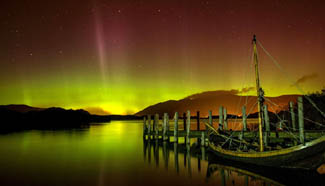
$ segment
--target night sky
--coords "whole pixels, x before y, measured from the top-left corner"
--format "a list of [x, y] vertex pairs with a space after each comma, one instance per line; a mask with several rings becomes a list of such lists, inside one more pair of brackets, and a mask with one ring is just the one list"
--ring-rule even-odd
[[[321, 90], [325, 85], [325, 73], [323, 73], [325, 64], [325, 3], [321, 1], [294, 0], [250, 1], [234, 0], [220, 1], [134, 0], [94, 1], [58, 0], [54, 1], [34, 0], [9, 0], [1, 3], [0, 14], [0, 65], [0, 104], [25, 104], [38, 107], [46, 107], [57, 106], [67, 108], [83, 108], [93, 113], [132, 114], [150, 105], [171, 99], [179, 99], [195, 93], [212, 90], [222, 90], [241, 89], [254, 86], [254, 75], [252, 67], [252, 35], [256, 34], [257, 38], [280, 64], [287, 74], [280, 71], [259, 47], [261, 83], [267, 96], [275, 96], [301, 93], [292, 85], [296, 82], [306, 93]], [[247, 94], [255, 94], [254, 90]]]

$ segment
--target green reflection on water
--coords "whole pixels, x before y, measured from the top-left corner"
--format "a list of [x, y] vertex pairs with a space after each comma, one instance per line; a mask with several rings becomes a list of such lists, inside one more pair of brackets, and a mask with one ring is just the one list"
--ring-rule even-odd
[[[102, 124], [95, 124], [86, 129], [59, 131], [26, 131], [4, 135], [0, 135], [0, 155], [1, 153], [0, 165], [1, 185], [97, 185], [203, 185], [215, 185], [239, 183], [243, 183], [246, 178], [242, 175], [232, 174], [232, 171], [224, 170], [222, 178], [218, 172], [207, 178], [208, 162], [202, 157], [198, 158], [193, 156], [189, 146], [184, 146], [183, 144], [165, 143], [153, 140], [149, 142], [143, 141], [142, 134], [142, 121], [111, 121], [113, 122]], [[250, 181], [249, 184], [264, 184], [264, 181]], [[191, 143], [195, 143], [194, 138]]]

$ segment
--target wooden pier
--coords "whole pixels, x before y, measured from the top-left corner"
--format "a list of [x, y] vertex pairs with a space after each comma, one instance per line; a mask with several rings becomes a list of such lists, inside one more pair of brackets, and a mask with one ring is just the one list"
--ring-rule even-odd
[[[240, 139], [250, 140], [251, 139], [259, 138], [259, 134], [256, 130], [258, 125], [258, 118], [247, 118], [246, 107], [242, 106], [242, 116], [237, 118], [229, 118], [227, 114], [227, 109], [221, 106], [219, 108], [219, 115], [212, 116], [212, 111], [209, 111], [209, 115], [205, 118], [199, 116], [201, 112], [197, 111], [195, 116], [191, 115], [189, 109], [186, 113], [182, 113], [180, 118], [177, 111], [172, 118], [166, 112], [161, 118], [158, 114], [145, 116], [143, 122], [143, 138], [147, 140], [159, 140], [171, 142], [178, 142], [181, 137], [185, 143], [190, 143], [192, 137], [198, 139], [197, 143], [202, 146], [206, 146], [208, 141], [207, 137], [207, 130], [204, 123], [208, 123], [218, 129], [230, 133]], [[264, 121], [265, 129], [263, 133], [264, 142], [267, 146], [268, 143], [280, 143], [290, 139], [295, 140], [300, 143], [314, 139], [324, 135], [325, 131], [316, 130], [310, 131], [304, 129], [302, 102], [301, 98], [298, 98], [298, 114], [294, 113], [293, 108], [293, 102], [289, 103], [289, 107], [292, 121], [287, 123], [287, 127], [290, 123], [290, 131], [282, 129], [284, 124], [281, 120], [279, 123], [279, 129], [271, 131], [269, 117], [268, 119], [267, 105], [264, 105], [265, 116]], [[298, 130], [296, 126], [296, 114], [298, 117]]]

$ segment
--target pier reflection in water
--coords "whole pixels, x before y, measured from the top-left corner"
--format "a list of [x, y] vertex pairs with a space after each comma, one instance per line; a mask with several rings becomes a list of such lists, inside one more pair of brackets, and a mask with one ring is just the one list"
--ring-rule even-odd
[[[216, 158], [206, 149], [199, 146], [196, 139], [192, 137], [190, 145], [185, 146], [184, 137], [179, 137], [179, 143], [173, 143], [174, 139], [170, 138], [171, 142], [158, 140], [143, 141], [142, 130], [142, 121], [113, 121], [107, 124], [91, 125], [89, 129], [60, 131], [23, 131], [0, 136], [0, 176], [0, 186], [32, 185], [39, 186], [76, 185], [80, 186], [99, 185], [159, 185], [163, 186], [178, 185], [205, 185], [276, 185], [281, 183], [287, 185], [324, 185], [323, 176], [315, 172], [295, 172], [259, 169], [254, 167], [243, 166], [237, 163], [229, 162]], [[318, 170], [324, 173], [325, 165]]]
[[143, 153], [145, 162], [159, 169], [165, 169], [165, 171], [175, 173], [179, 175], [179, 179], [184, 179], [183, 176], [188, 177], [189, 180], [194, 179], [202, 180], [202, 184], [209, 185], [223, 185], [221, 186], [230, 185], [283, 185], [281, 183], [271, 179], [246, 170], [240, 170], [242, 169], [207, 161], [212, 156], [206, 152], [206, 148], [198, 146], [195, 140], [191, 139], [191, 144], [169, 142], [158, 140], [143, 140]]

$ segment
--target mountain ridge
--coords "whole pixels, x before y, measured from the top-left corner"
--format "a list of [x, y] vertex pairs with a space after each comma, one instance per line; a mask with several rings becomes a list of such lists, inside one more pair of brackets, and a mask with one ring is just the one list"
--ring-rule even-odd
[[[223, 106], [228, 109], [226, 113], [236, 115], [241, 115], [242, 106], [246, 104], [247, 106], [247, 113], [252, 113], [257, 111], [257, 107], [253, 107], [257, 99], [257, 96], [244, 96], [236, 95], [241, 92], [237, 90], [231, 90], [227, 91], [223, 90], [219, 90], [215, 91], [209, 91], [193, 94], [182, 99], [178, 100], [169, 100], [152, 105], [151, 105], [134, 114], [137, 116], [142, 116], [150, 114], [154, 114], [158, 113], [160, 115], [168, 112], [169, 116], [173, 116], [175, 112], [184, 113], [188, 110], [190, 110], [192, 116], [195, 115], [197, 111], [200, 111], [201, 116], [207, 116], [209, 110], [212, 110], [213, 115], [218, 115], [219, 111], [219, 106]], [[269, 110], [273, 112], [277, 112], [287, 108], [290, 101], [296, 102], [297, 97], [301, 95], [295, 94], [291, 94], [289, 95], [283, 95], [275, 97], [265, 97], [265, 104], [268, 105]]]

